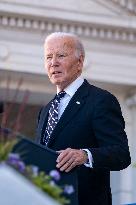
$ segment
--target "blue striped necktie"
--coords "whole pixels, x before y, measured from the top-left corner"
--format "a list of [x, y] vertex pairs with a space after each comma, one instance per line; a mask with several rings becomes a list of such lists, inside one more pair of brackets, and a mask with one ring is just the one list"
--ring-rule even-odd
[[54, 99], [51, 103], [50, 110], [49, 108], [49, 113], [47, 125], [45, 131], [45, 133], [43, 138], [43, 142], [46, 146], [47, 145], [50, 139], [52, 133], [55, 127], [58, 122], [58, 107], [61, 99], [65, 96], [66, 92], [64, 91], [62, 91], [60, 92], [56, 95]]

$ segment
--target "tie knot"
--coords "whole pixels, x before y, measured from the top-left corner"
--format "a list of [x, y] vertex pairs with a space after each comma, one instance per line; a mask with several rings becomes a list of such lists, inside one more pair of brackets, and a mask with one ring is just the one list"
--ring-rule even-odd
[[64, 97], [66, 93], [65, 91], [62, 91], [58, 93], [56, 97], [58, 99], [60, 99]]

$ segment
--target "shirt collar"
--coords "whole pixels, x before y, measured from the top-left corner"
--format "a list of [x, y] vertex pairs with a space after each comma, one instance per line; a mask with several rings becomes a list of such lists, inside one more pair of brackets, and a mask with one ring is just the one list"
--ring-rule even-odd
[[[73, 96], [79, 87], [83, 84], [84, 80], [82, 76], [80, 76], [68, 86], [63, 90], [71, 97]], [[58, 94], [58, 89], [57, 92]]]

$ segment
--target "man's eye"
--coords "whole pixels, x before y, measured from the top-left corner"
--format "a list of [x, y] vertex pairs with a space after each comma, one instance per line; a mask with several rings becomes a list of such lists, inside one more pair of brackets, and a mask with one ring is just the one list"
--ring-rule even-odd
[[66, 56], [64, 54], [60, 54], [59, 57], [61, 58]]
[[47, 56], [46, 58], [47, 60], [53, 58], [51, 56]]

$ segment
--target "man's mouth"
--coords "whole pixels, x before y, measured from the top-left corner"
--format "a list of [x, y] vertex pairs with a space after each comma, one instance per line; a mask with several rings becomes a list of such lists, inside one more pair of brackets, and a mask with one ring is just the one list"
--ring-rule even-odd
[[55, 71], [51, 74], [55, 75], [53, 74], [59, 74], [63, 72], [60, 71]]

